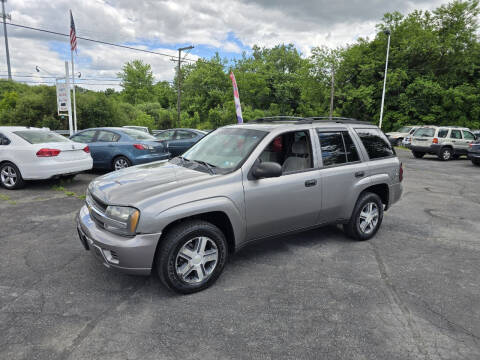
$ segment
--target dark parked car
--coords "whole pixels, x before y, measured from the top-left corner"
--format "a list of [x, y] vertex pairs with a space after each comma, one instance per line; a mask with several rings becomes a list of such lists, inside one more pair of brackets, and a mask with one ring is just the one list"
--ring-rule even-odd
[[141, 131], [125, 128], [106, 127], [104, 128], [94, 128], [81, 131], [70, 137], [72, 141], [88, 144], [93, 160], [93, 167], [106, 169], [117, 170], [134, 165], [142, 164], [160, 160], [168, 159], [170, 155], [167, 150], [166, 145], [151, 135]]
[[178, 129], [170, 129], [159, 132], [154, 135], [157, 139], [165, 142], [168, 150], [171, 154], [172, 157], [174, 157], [182, 154], [207, 134], [206, 132], [200, 130], [192, 129], [180, 128]]
[[480, 166], [480, 140], [476, 140], [476, 141], [472, 143], [469, 145], [469, 149], [467, 155], [467, 157], [471, 160], [474, 165]]

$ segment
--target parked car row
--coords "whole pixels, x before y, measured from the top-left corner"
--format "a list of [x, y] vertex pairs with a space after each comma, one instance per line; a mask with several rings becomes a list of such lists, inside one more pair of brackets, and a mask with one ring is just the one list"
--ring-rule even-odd
[[207, 133], [193, 129], [173, 129], [162, 131], [155, 137], [148, 132], [148, 128], [141, 129], [141, 127], [108, 127], [85, 129], [68, 138], [62, 136], [45, 128], [15, 127], [0, 127], [0, 184], [9, 189], [17, 189], [24, 185], [25, 180], [33, 180], [46, 179], [54, 177], [73, 177], [78, 173], [95, 168], [109, 170], [118, 170], [131, 166], [167, 159], [181, 154], [203, 137]]

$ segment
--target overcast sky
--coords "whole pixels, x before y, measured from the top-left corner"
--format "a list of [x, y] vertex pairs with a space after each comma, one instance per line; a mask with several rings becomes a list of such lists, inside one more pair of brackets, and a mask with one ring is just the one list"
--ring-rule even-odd
[[[296, 0], [222, 0], [84, 0], [80, 1], [62, 0], [9, 0], [6, 4], [6, 12], [12, 15], [12, 23], [42, 28], [64, 33], [69, 33], [69, 8], [73, 13], [77, 30], [77, 35], [151, 50], [176, 55], [176, 49], [191, 44], [195, 46], [187, 58], [209, 57], [219, 52], [222, 57], [232, 58], [240, 56], [243, 51], [249, 51], [254, 44], [270, 47], [282, 43], [293, 43], [306, 56], [313, 46], [325, 45], [331, 47], [352, 43], [359, 37], [374, 37], [376, 25], [384, 13], [397, 10], [406, 13], [414, 9], [433, 9], [447, 1], [431, 0], [415, 1], [393, 0], [388, 1], [376, 0]], [[49, 76], [48, 72], [55, 74], [64, 73], [64, 60], [70, 60], [68, 38], [8, 26], [11, 64], [15, 79], [31, 81], [50, 81], [38, 76]], [[175, 65], [170, 58], [127, 50], [78, 40], [78, 54], [75, 58], [76, 68], [82, 75], [86, 83], [103, 84], [96, 86], [84, 86], [93, 89], [103, 89], [119, 83], [108, 79], [113, 79], [126, 61], [140, 59], [151, 64], [156, 80], [173, 80]], [[3, 27], [1, 27], [0, 52], [0, 77], [6, 78], [7, 70], [3, 37]], [[34, 70], [37, 65], [44, 70], [38, 73]], [[36, 78], [26, 77], [36, 74]]]

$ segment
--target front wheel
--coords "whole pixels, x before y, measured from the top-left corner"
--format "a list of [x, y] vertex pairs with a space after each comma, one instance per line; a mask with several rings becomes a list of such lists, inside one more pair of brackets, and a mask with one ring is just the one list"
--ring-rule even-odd
[[380, 197], [376, 193], [365, 192], [358, 199], [351, 217], [350, 221], [344, 225], [344, 230], [348, 236], [360, 241], [367, 240], [373, 237], [380, 227], [383, 219], [383, 204]]
[[217, 227], [209, 222], [198, 220], [182, 222], [168, 232], [165, 238], [163, 239], [156, 257], [156, 265], [158, 274], [163, 284], [168, 288], [178, 293], [187, 294], [200, 291], [210, 286], [217, 280], [224, 268], [228, 255], [226, 238], [222, 231]]
[[15, 164], [8, 162], [4, 162], [0, 167], [0, 182], [6, 189], [11, 190], [18, 189], [24, 186], [24, 181], [20, 172]]

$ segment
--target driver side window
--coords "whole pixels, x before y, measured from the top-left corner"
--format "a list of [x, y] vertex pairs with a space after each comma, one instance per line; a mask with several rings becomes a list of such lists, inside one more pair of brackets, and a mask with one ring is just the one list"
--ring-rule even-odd
[[300, 131], [285, 133], [278, 136], [269, 144], [259, 156], [259, 160], [262, 162], [277, 162], [282, 168], [283, 175], [285, 174], [307, 170], [313, 168], [313, 164], [312, 149], [309, 131], [305, 129], [304, 131]]

